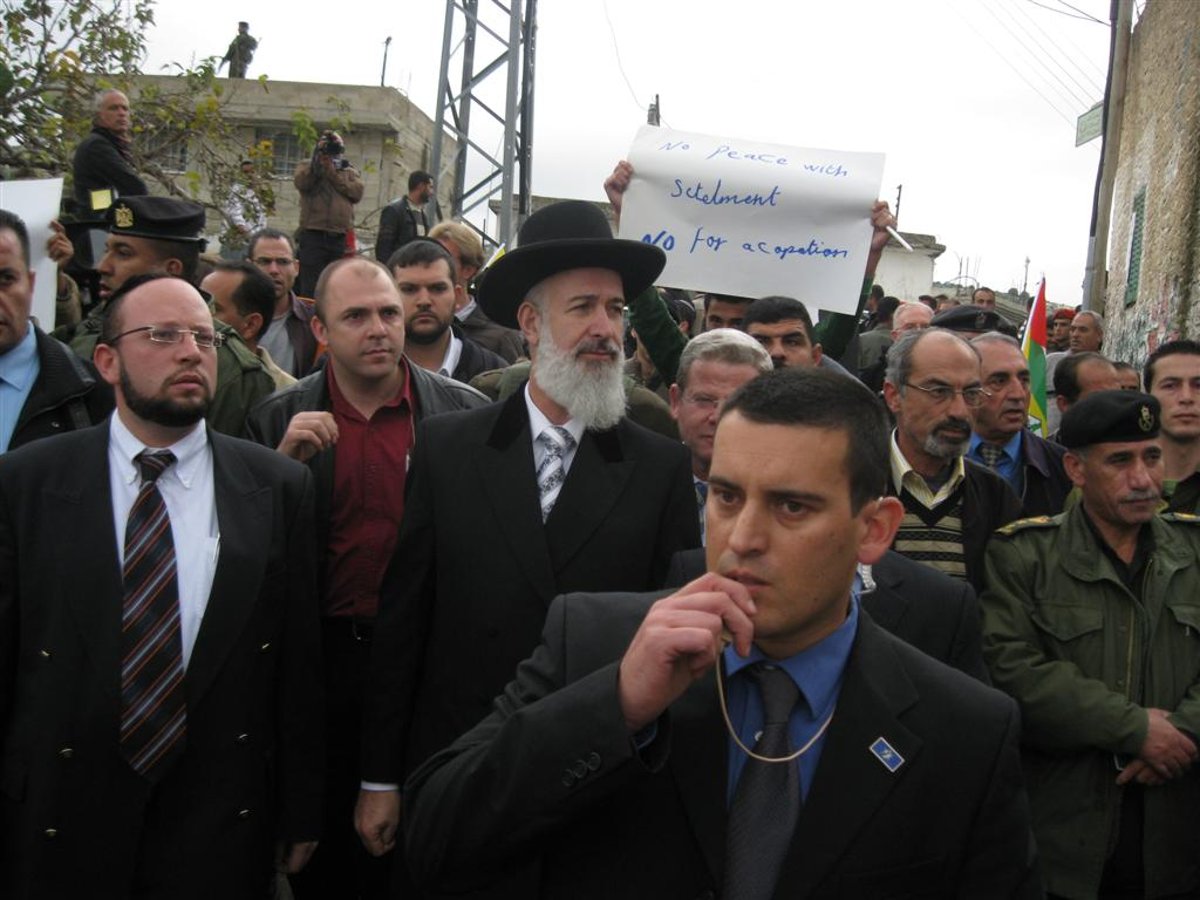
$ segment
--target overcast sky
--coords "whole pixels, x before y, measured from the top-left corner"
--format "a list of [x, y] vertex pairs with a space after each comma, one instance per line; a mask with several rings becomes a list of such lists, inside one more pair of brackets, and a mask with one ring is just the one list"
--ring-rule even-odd
[[[538, 7], [533, 188], [537, 194], [603, 200], [602, 180], [628, 148], [654, 94], [660, 95], [663, 124], [681, 130], [806, 147], [883, 152], [887, 158], [881, 195], [895, 207], [897, 185], [903, 185], [899, 228], [934, 235], [946, 248], [935, 274], [945, 280], [965, 271], [997, 289], [1020, 288], [1028, 255], [1030, 292], [1044, 272], [1051, 302], [1079, 303], [1100, 140], [1075, 148], [1075, 118], [1103, 97], [1109, 38], [1107, 0], [837, 0], [740, 0], [736, 3], [659, 0], [542, 0]], [[358, 0], [346, 4], [159, 0], [146, 70], [223, 52], [245, 16], [260, 44], [249, 74], [279, 80], [379, 84], [385, 37], [392, 36], [386, 79], [433, 117], [445, 10], [443, 0]], [[481, 38], [476, 59], [492, 58], [496, 46]], [[498, 146], [498, 130], [477, 137], [489, 150]], [[498, 12], [489, 0], [482, 0], [487, 17]]]

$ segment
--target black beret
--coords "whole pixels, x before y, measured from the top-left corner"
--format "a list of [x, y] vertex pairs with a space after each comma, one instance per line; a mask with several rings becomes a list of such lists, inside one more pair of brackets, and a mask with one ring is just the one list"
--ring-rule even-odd
[[1128, 390], [1104, 390], [1088, 394], [1070, 407], [1063, 416], [1058, 441], [1064, 446], [1071, 449], [1086, 447], [1096, 443], [1115, 442], [1135, 442], [1153, 439], [1159, 435], [1160, 421], [1160, 403], [1153, 395]]
[[1011, 336], [1015, 334], [1015, 330], [1003, 317], [993, 310], [984, 309], [974, 305], [963, 305], [949, 308], [935, 314], [930, 323], [931, 327], [938, 327], [957, 332], [978, 333], [997, 331]]
[[199, 204], [175, 198], [144, 195], [120, 197], [108, 210], [109, 230], [111, 234], [120, 234], [162, 240], [204, 243], [205, 211]]

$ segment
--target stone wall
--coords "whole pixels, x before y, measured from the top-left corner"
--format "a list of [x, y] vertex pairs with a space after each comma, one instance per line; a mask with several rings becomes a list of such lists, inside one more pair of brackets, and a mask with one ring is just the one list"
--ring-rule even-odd
[[[1118, 173], [1114, 188], [1106, 305], [1106, 354], [1139, 365], [1158, 344], [1176, 337], [1200, 338], [1200, 54], [1200, 4], [1190, 0], [1149, 0], [1132, 37]], [[1135, 284], [1131, 284], [1131, 246], [1136, 247], [1135, 218], [1141, 218], [1139, 271]]]

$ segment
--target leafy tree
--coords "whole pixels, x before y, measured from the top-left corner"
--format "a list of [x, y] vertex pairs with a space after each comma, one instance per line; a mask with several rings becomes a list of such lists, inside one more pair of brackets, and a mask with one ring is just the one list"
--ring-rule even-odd
[[[270, 146], [245, 147], [223, 112], [226, 100], [223, 81], [216, 77], [216, 57], [203, 60], [194, 67], [173, 66], [168, 80], [138, 80], [146, 55], [145, 33], [153, 24], [154, 0], [0, 0], [4, 41], [0, 45], [0, 178], [26, 178], [65, 174], [69, 187], [74, 149], [92, 127], [96, 91], [114, 87], [130, 95], [134, 122], [133, 150], [138, 170], [169, 193], [197, 200], [227, 220], [220, 202], [240, 175], [238, 162], [245, 156], [255, 161], [258, 171], [250, 184], [268, 209], [274, 204], [269, 184]], [[186, 158], [183, 172], [177, 163]]]

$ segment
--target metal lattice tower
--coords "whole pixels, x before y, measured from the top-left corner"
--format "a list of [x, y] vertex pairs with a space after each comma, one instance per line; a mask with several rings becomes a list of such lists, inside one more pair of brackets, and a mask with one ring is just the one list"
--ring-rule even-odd
[[[530, 211], [533, 119], [534, 55], [536, 28], [536, 0], [509, 0], [509, 5], [493, 0], [447, 0], [431, 166], [438, 181], [449, 169], [455, 173], [452, 215], [463, 218], [499, 195], [498, 242], [508, 243]], [[452, 164], [443, 163], [443, 142], [447, 131], [457, 139], [457, 152]], [[461, 55], [461, 84], [456, 93], [451, 89], [451, 62]], [[477, 225], [468, 221], [480, 234], [487, 246], [497, 243]], [[499, 134], [499, 151], [487, 150]], [[474, 113], [483, 111], [482, 123]], [[478, 64], [477, 55], [486, 60]]]

